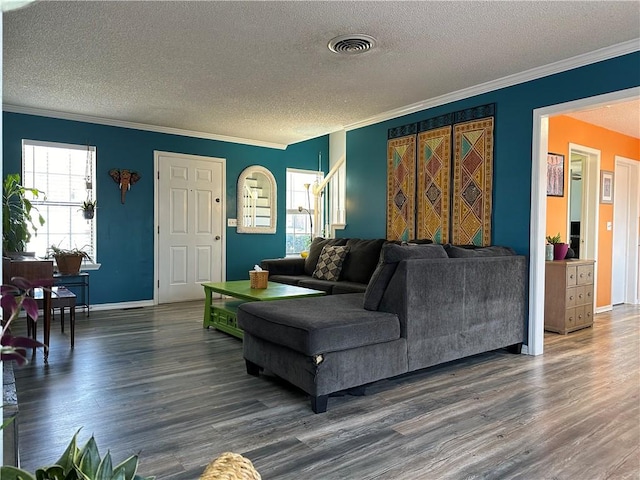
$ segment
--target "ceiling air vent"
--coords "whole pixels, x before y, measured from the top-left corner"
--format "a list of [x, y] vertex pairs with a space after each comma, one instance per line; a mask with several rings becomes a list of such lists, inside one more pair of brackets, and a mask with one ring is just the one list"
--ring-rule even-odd
[[332, 52], [342, 54], [358, 54], [366, 52], [374, 48], [376, 44], [376, 40], [372, 36], [361, 34], [352, 34], [348, 35], [342, 35], [334, 38], [328, 43], [328, 47]]

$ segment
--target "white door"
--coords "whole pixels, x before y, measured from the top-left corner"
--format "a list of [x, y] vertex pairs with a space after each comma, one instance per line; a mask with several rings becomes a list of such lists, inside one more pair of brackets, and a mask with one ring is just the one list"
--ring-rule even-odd
[[204, 298], [203, 282], [222, 282], [224, 265], [223, 218], [225, 174], [224, 159], [213, 158], [162, 152], [156, 152], [157, 188], [157, 255], [158, 303], [167, 303]]
[[637, 268], [638, 256], [638, 204], [640, 169], [640, 162], [616, 156], [615, 161], [613, 229], [612, 282], [612, 305], [637, 302], [637, 294], [638, 272]]
[[613, 228], [613, 253], [612, 276], [612, 305], [621, 304], [625, 302], [626, 283], [628, 262], [628, 251], [626, 226], [629, 217], [628, 212], [628, 201], [627, 201], [629, 186], [629, 167], [625, 165], [617, 165], [615, 173], [614, 203]]

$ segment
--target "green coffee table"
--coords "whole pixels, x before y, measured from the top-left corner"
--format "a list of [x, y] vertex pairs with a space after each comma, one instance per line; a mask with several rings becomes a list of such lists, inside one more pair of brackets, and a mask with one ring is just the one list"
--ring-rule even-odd
[[[237, 314], [238, 306], [247, 301], [269, 301], [273, 300], [326, 295], [323, 291], [272, 282], [268, 282], [267, 289], [251, 289], [249, 279], [214, 283], [203, 283], [205, 294], [205, 302], [203, 328], [213, 327], [219, 330], [239, 338], [243, 338], [243, 331], [237, 325]], [[231, 299], [213, 300], [211, 295], [215, 292], [233, 298]]]

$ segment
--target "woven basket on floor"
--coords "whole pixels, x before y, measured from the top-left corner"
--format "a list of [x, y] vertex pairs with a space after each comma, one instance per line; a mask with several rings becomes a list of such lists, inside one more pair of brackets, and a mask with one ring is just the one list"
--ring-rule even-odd
[[209, 464], [201, 476], [199, 480], [261, 480], [261, 476], [255, 469], [251, 461], [241, 455], [229, 452], [225, 452]]

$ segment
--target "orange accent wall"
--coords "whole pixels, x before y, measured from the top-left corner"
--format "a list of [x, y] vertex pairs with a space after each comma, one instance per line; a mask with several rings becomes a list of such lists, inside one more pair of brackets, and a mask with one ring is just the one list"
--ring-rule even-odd
[[[616, 155], [640, 161], [640, 140], [599, 127], [562, 115], [549, 118], [549, 151], [565, 155], [565, 197], [547, 197], [547, 223], [546, 227], [547, 235], [554, 235], [560, 232], [563, 239], [566, 243], [568, 198], [567, 194], [569, 149], [569, 144], [574, 143], [601, 151], [601, 170], [614, 171], [615, 159]], [[613, 222], [613, 205], [607, 204], [599, 204], [599, 211], [598, 270], [596, 308], [611, 305], [612, 259], [612, 236], [613, 232], [606, 229], [607, 222]]]

